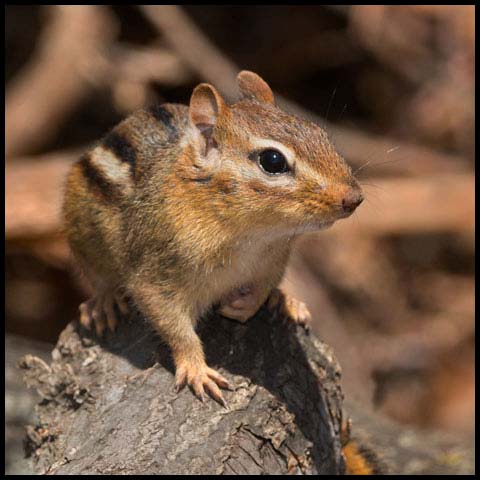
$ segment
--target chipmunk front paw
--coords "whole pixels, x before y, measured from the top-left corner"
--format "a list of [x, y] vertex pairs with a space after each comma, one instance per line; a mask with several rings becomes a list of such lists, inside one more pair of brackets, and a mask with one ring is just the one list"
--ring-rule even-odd
[[178, 393], [187, 383], [191, 387], [196, 396], [204, 403], [205, 397], [205, 388], [210, 396], [226, 408], [227, 405], [219, 388], [218, 387], [231, 390], [232, 388], [227, 380], [215, 370], [211, 368], [204, 362], [194, 362], [186, 359], [177, 364], [175, 388]]
[[310, 329], [311, 319], [311, 315], [306, 304], [289, 295], [277, 288], [271, 293], [267, 302], [267, 307], [272, 313], [277, 313], [285, 318], [292, 323], [302, 325], [308, 332]]
[[97, 336], [101, 337], [105, 331], [106, 325], [112, 333], [117, 328], [118, 320], [114, 307], [116, 303], [122, 315], [128, 314], [128, 305], [123, 296], [124, 295], [117, 291], [114, 293], [109, 292], [100, 294], [79, 305], [80, 317], [80, 322], [86, 329], [91, 329], [94, 323]]

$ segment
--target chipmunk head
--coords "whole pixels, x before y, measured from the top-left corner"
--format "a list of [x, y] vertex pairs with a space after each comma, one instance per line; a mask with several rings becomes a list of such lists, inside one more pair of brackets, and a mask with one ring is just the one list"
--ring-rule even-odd
[[[206, 188], [219, 209], [230, 208], [244, 225], [281, 226], [293, 232], [313, 230], [328, 226], [336, 220], [349, 216], [363, 200], [362, 192], [349, 167], [331, 144], [325, 131], [311, 122], [300, 119], [283, 111], [275, 106], [273, 93], [267, 83], [253, 72], [243, 71], [238, 74], [237, 80], [241, 94], [241, 101], [228, 106], [214, 87], [208, 84], [200, 84], [193, 92], [189, 108], [191, 128], [194, 139], [194, 169], [199, 173], [198, 188]], [[245, 217], [249, 217], [250, 221], [244, 222]]]

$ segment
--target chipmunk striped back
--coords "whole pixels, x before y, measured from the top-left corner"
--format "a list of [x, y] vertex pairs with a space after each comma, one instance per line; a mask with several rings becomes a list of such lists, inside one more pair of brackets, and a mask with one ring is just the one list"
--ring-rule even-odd
[[133, 197], [138, 192], [155, 169], [169, 169], [174, 160], [174, 151], [188, 120], [188, 109], [185, 105], [166, 104], [154, 106], [135, 112], [115, 127], [89, 151], [82, 155], [72, 168], [67, 179], [63, 211], [64, 223], [68, 239], [74, 253], [80, 263], [85, 264], [89, 258], [97, 258], [96, 269], [100, 269], [102, 273], [115, 271], [124, 258], [121, 252], [125, 251], [125, 227]]
[[83, 155], [79, 162], [81, 174], [87, 182], [91, 193], [98, 198], [110, 203], [114, 203], [131, 194], [143, 175], [147, 174], [152, 164], [157, 160], [168, 161], [168, 157], [160, 158], [166, 149], [170, 149], [178, 139], [183, 125], [187, 122], [187, 108], [182, 105], [154, 105], [147, 109], [138, 111], [119, 124], [108, 134], [89, 152]]

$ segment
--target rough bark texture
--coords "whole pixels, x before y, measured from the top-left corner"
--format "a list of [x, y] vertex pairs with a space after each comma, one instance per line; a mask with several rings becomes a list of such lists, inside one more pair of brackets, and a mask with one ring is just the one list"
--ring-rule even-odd
[[378, 470], [383, 473], [410, 475], [475, 475], [475, 442], [474, 435], [467, 435], [448, 433], [437, 430], [422, 430], [398, 424], [387, 419], [354, 402], [347, 400], [344, 407], [352, 419], [352, 438], [362, 447], [366, 450], [367, 458], [371, 456], [368, 451], [374, 451], [373, 465], [378, 464]]
[[334, 474], [344, 473], [344, 461], [341, 453], [340, 428], [342, 420], [339, 366], [329, 347], [299, 327], [290, 325], [262, 310], [245, 325], [213, 316], [203, 322], [199, 330], [210, 366], [218, 369], [234, 384], [234, 391], [225, 393], [228, 410], [209, 399], [203, 405], [187, 388], [178, 394], [173, 392], [173, 367], [168, 349], [139, 316], [122, 322], [116, 334], [108, 333], [104, 341], [99, 343], [72, 322], [63, 332], [53, 353], [51, 366], [34, 356], [26, 356], [21, 363], [27, 383], [39, 391], [44, 400], [36, 407], [41, 424], [28, 428], [28, 446], [37, 472], [53, 474], [281, 474], [289, 473]]
[[20, 358], [28, 353], [44, 360], [49, 359], [53, 345], [6, 333], [5, 338], [5, 475], [32, 475], [32, 470], [28, 460], [24, 458], [23, 440], [25, 436], [25, 425], [36, 421], [33, 409], [40, 399], [38, 394], [33, 390], [27, 388], [22, 380], [17, 364]]

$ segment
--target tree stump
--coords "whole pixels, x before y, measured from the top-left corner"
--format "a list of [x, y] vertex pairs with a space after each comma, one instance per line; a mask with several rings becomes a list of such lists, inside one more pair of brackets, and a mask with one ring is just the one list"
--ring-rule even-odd
[[39, 423], [28, 428], [26, 447], [32, 457], [35, 470], [40, 473], [59, 474], [340, 474], [346, 471], [341, 450], [342, 398], [339, 366], [330, 348], [300, 327], [292, 325], [263, 308], [245, 325], [213, 315], [202, 321], [199, 330], [209, 365], [219, 370], [233, 385], [235, 390], [223, 392], [229, 408], [224, 408], [211, 399], [202, 404], [187, 388], [177, 394], [173, 391], [174, 369], [169, 350], [139, 313], [121, 321], [117, 331], [100, 340], [72, 321], [63, 331], [53, 352], [51, 365], [29, 354], [21, 362], [27, 384], [37, 389], [43, 399], [37, 407]]

